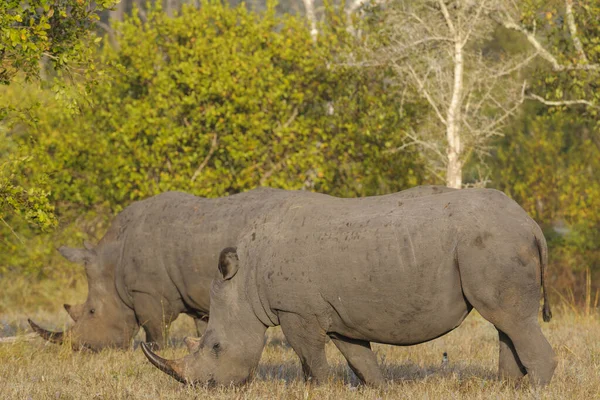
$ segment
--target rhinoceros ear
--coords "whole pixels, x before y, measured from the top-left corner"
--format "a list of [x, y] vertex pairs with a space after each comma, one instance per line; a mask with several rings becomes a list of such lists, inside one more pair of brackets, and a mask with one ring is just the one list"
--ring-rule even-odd
[[222, 250], [219, 259], [219, 263], [218, 267], [223, 279], [228, 280], [232, 278], [237, 273], [239, 266], [239, 259], [237, 253], [236, 248], [229, 247]]
[[90, 262], [95, 256], [95, 252], [91, 250], [85, 249], [72, 248], [64, 246], [61, 246], [58, 250], [61, 254], [64, 257], [68, 260], [75, 263], [81, 264], [85, 264]]

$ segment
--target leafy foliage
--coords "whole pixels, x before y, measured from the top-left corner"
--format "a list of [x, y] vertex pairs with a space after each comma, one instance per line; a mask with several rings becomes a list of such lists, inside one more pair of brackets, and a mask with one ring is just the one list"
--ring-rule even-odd
[[597, 211], [600, 206], [600, 131], [596, 121], [583, 119], [575, 109], [549, 113], [544, 109], [532, 107], [532, 115], [523, 117], [520, 125], [516, 125], [499, 144], [495, 161], [495, 180], [498, 186], [517, 201], [539, 222], [546, 227], [545, 232], [550, 244], [552, 262], [561, 269], [556, 274], [566, 273], [565, 278], [570, 281], [561, 284], [574, 284], [571, 272], [588, 267], [596, 270], [600, 269], [600, 216]]
[[[513, 197], [540, 222], [547, 227], [546, 232], [551, 248], [552, 258], [568, 282], [559, 282], [561, 286], [573, 284], [575, 279], [571, 272], [589, 267], [600, 271], [600, 203], [600, 93], [597, 89], [600, 84], [600, 70], [584, 68], [590, 65], [600, 65], [600, 25], [597, 17], [600, 12], [600, 1], [573, 2], [573, 17], [577, 34], [575, 39], [569, 27], [564, 1], [524, 1], [523, 22], [545, 35], [545, 45], [565, 70], [555, 70], [545, 63], [538, 63], [531, 75], [531, 92], [550, 101], [564, 101], [583, 100], [592, 105], [576, 105], [548, 107], [529, 103], [522, 118], [507, 132], [507, 136], [500, 142], [494, 168], [498, 185]], [[578, 38], [582, 52], [578, 51], [575, 42]]]
[[418, 153], [391, 153], [388, 149], [400, 146], [404, 140], [403, 131], [419, 111], [417, 106], [405, 106], [405, 115], [398, 114], [400, 97], [394, 88], [385, 85], [386, 69], [367, 70], [341, 64], [337, 55], [352, 48], [354, 39], [346, 32], [345, 19], [332, 14], [317, 43], [313, 42], [303, 19], [288, 16], [277, 17], [273, 7], [260, 14], [250, 12], [243, 6], [232, 8], [210, 1], [199, 10], [185, 6], [180, 16], [169, 18], [158, 9], [150, 10], [144, 23], [134, 15], [116, 27], [118, 47], [104, 47], [100, 58], [110, 79], [100, 81], [91, 89], [79, 115], [66, 114], [62, 105], [42, 89], [28, 101], [24, 93], [13, 93], [12, 102], [43, 101], [35, 115], [36, 124], [11, 130], [10, 135], [16, 146], [34, 141], [38, 159], [27, 177], [34, 179], [41, 172], [51, 177], [45, 187], [63, 227], [76, 220], [89, 226], [88, 234], [99, 235], [97, 219], [116, 213], [132, 201], [170, 190], [181, 190], [208, 197], [222, 196], [265, 185], [290, 189], [309, 189], [342, 196], [370, 195], [400, 190], [420, 183], [425, 175]]
[[49, 58], [55, 66], [59, 68], [67, 66], [71, 61], [88, 62], [94, 50], [88, 46], [87, 40], [92, 38], [94, 24], [98, 19], [98, 12], [114, 5], [118, 0], [101, 0], [97, 1], [81, 0], [7, 0], [0, 2], [0, 84], [9, 84], [18, 73], [22, 73], [28, 78], [35, 78], [39, 76], [40, 62], [44, 56]]
[[105, 60], [122, 67], [127, 73], [117, 74], [109, 87], [99, 87], [95, 94], [94, 129], [105, 132], [102, 151], [112, 151], [110, 169], [99, 165], [100, 178], [111, 183], [102, 191], [116, 204], [172, 189], [187, 190], [203, 196], [220, 196], [245, 190], [262, 184], [293, 189], [308, 188], [343, 195], [377, 193], [387, 185], [390, 189], [408, 186], [417, 179], [410, 157], [385, 156], [385, 143], [401, 141], [402, 121], [393, 107], [395, 94], [379, 83], [384, 74], [374, 74], [335, 65], [336, 45], [342, 30], [324, 32], [318, 43], [314, 45], [302, 19], [276, 16], [272, 7], [262, 15], [248, 12], [243, 6], [232, 9], [210, 2], [200, 9], [184, 8], [182, 16], [172, 19], [152, 10], [145, 25], [135, 16], [122, 25], [118, 52], [107, 48]]
[[[94, 53], [94, 47], [89, 44], [99, 42], [94, 39], [93, 26], [98, 17], [98, 12], [115, 4], [115, 0], [101, 0], [93, 2], [84, 0], [8, 0], [0, 2], [0, 84], [7, 85], [15, 81], [18, 75], [28, 80], [39, 78], [41, 65], [48, 59], [56, 71], [69, 69], [74, 65], [89, 65]], [[40, 161], [34, 159], [34, 153], [28, 152], [29, 143], [24, 143], [17, 150], [3, 147], [0, 162], [0, 219], [16, 238], [15, 227], [6, 221], [5, 216], [14, 213], [43, 230], [48, 230], [56, 225], [56, 220], [53, 214], [54, 207], [50, 202], [45, 175], [36, 164]], [[22, 121], [27, 121], [26, 110], [17, 105], [3, 102], [0, 106], [0, 121], [9, 128], [11, 123], [6, 120], [11, 115]], [[64, 85], [60, 84], [54, 85], [58, 97], [65, 92]], [[26, 179], [24, 175], [33, 168], [39, 172], [31, 179]]]

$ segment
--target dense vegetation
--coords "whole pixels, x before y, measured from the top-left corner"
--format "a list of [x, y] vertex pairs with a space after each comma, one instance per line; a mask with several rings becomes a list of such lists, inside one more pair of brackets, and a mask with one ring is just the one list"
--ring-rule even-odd
[[[392, 192], [425, 183], [444, 183], [428, 166], [427, 154], [408, 144], [407, 135], [427, 121], [424, 103], [391, 78], [391, 66], [358, 62], [369, 41], [369, 18], [349, 29], [347, 16], [331, 7], [322, 13], [318, 39], [314, 41], [304, 18], [280, 14], [275, 4], [268, 4], [259, 13], [242, 6], [230, 7], [219, 2], [204, 3], [200, 9], [185, 5], [174, 17], [155, 7], [144, 8], [143, 15], [134, 9], [122, 22], [113, 21], [103, 41], [95, 37], [84, 23], [86, 35], [70, 36], [62, 48], [91, 55], [77, 61], [84, 74], [59, 74], [62, 64], [48, 65], [41, 80], [28, 80], [42, 58], [31, 58], [0, 89], [0, 156], [0, 273], [28, 274], [32, 279], [69, 275], [71, 267], [59, 262], [54, 247], [64, 242], [79, 244], [83, 238], [99, 239], [110, 217], [132, 202], [167, 190], [181, 190], [208, 197], [232, 194], [262, 185], [292, 189], [308, 189], [340, 196], [364, 196]], [[550, 243], [554, 287], [570, 288], [580, 281], [577, 270], [600, 270], [600, 132], [597, 106], [550, 106], [529, 100], [490, 146], [488, 157], [473, 157], [465, 169], [465, 184], [475, 185], [482, 169], [491, 178], [486, 186], [499, 188], [517, 200], [544, 228]], [[540, 62], [527, 70], [533, 91], [549, 99], [564, 99], [563, 92], [598, 105], [597, 72], [553, 71]], [[590, 2], [577, 18], [589, 63], [600, 62], [600, 41], [596, 2]], [[568, 54], [572, 46], [564, 37], [565, 24], [553, 23], [547, 30], [547, 40], [559, 54]], [[500, 31], [490, 46], [508, 46]], [[10, 15], [14, 27], [15, 14], [0, 8], [0, 18]], [[543, 21], [555, 21], [538, 11]], [[2, 42], [14, 49], [24, 46]], [[58, 53], [49, 60], [66, 58]]]

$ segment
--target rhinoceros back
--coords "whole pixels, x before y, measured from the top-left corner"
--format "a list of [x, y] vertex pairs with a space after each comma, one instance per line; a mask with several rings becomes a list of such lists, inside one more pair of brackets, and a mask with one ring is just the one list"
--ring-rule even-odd
[[266, 188], [260, 188], [251, 191], [222, 198], [207, 199], [180, 192], [167, 192], [130, 205], [115, 219], [116, 232], [111, 233], [121, 244], [121, 253], [117, 267], [116, 282], [121, 298], [133, 307], [131, 293], [137, 291], [159, 296], [172, 303], [183, 302], [183, 306], [208, 312], [210, 283], [217, 273], [217, 262], [219, 253], [224, 247], [235, 246], [240, 233], [248, 222], [258, 217], [263, 211], [286, 197], [303, 193]]

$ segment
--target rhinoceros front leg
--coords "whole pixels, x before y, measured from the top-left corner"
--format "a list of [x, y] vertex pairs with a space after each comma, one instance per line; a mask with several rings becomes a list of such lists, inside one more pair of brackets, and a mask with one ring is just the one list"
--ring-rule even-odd
[[348, 338], [337, 334], [333, 334], [329, 337], [346, 359], [350, 367], [362, 383], [373, 386], [380, 386], [384, 384], [384, 379], [380, 369], [377, 363], [376, 356], [372, 350], [369, 342]]
[[301, 361], [305, 379], [308, 382], [312, 381], [317, 383], [321, 383], [326, 381], [329, 375], [329, 368], [325, 353], [326, 333], [318, 323], [316, 317], [302, 317], [296, 314], [281, 312], [279, 314], [280, 325], [287, 340], [299, 357]]
[[136, 293], [132, 296], [135, 307], [136, 316], [140, 325], [144, 330], [146, 334], [146, 342], [155, 350], [162, 348], [166, 345], [166, 334], [171, 323], [177, 317], [178, 313], [174, 311], [168, 302], [163, 298], [154, 296], [144, 293]]

